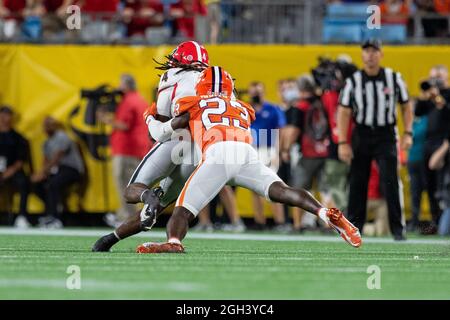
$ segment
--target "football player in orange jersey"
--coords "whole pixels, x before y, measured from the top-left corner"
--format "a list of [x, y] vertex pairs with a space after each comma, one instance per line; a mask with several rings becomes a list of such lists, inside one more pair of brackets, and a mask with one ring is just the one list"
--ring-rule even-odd
[[344, 240], [354, 247], [359, 247], [361, 243], [361, 237], [358, 229], [351, 224], [344, 216], [341, 211], [335, 208], [326, 208], [307, 191], [302, 189], [294, 189], [285, 184], [276, 174], [259, 160], [257, 152], [251, 145], [250, 125], [255, 116], [254, 111], [250, 105], [231, 97], [235, 85], [230, 75], [220, 67], [215, 66], [206, 68], [202, 73], [196, 87], [197, 96], [185, 97], [178, 100], [175, 107], [175, 117], [170, 125], [175, 129], [189, 126], [193, 138], [202, 151], [202, 161], [187, 181], [178, 199], [173, 213], [167, 225], [168, 243], [145, 243], [137, 247], [136, 252], [141, 253], [159, 253], [166, 252], [181, 253], [185, 251], [181, 243], [187, 232], [189, 222], [195, 218], [201, 209], [211, 201], [226, 184], [232, 184], [244, 187], [264, 196], [269, 200], [301, 208], [318, 216], [341, 235]]

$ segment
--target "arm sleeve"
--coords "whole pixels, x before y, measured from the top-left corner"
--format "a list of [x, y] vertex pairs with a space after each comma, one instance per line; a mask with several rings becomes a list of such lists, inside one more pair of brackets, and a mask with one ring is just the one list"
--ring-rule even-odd
[[408, 92], [407, 87], [400, 73], [398, 71], [396, 74], [396, 86], [398, 89], [399, 94], [398, 97], [398, 102], [402, 104], [407, 103], [409, 100], [409, 96]]
[[159, 141], [157, 142], [162, 142], [166, 141], [171, 138], [172, 134], [174, 131], [171, 125], [172, 119], [164, 123], [155, 119], [153, 119], [148, 123], [148, 127], [150, 134], [154, 140]]
[[353, 97], [353, 86], [351, 81], [350, 78], [346, 78], [346, 83], [343, 89], [341, 90], [339, 98], [339, 104], [344, 107], [351, 108], [351, 104]]

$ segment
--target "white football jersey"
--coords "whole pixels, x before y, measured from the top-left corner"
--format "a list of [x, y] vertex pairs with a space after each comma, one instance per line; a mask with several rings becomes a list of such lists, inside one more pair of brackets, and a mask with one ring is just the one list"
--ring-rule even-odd
[[191, 70], [178, 72], [182, 68], [173, 68], [166, 71], [161, 77], [158, 88], [157, 109], [157, 113], [165, 117], [173, 118], [173, 114], [175, 103], [180, 98], [187, 96], [195, 96], [196, 92], [195, 88], [201, 72]]

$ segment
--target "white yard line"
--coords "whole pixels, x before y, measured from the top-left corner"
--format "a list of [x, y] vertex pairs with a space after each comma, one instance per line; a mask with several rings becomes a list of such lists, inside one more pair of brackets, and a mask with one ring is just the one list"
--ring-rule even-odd
[[[132, 292], [140, 290], [160, 291], [171, 290], [181, 292], [186, 292], [205, 291], [209, 288], [206, 284], [189, 282], [170, 282], [166, 283], [162, 282], [156, 282], [152, 281], [151, 283], [141, 282], [137, 282], [135, 281], [131, 283], [127, 281], [103, 281], [91, 279], [84, 279], [81, 283], [81, 289], [86, 289], [92, 291], [108, 291], [112, 289], [123, 291], [130, 291]], [[0, 287], [11, 288], [15, 287], [22, 288], [37, 288], [41, 289], [43, 288], [62, 289], [67, 290], [66, 283], [66, 279], [39, 279], [35, 278], [17, 279], [4, 279], [0, 278]]]
[[[192, 232], [187, 235], [187, 239], [207, 239], [230, 240], [245, 240], [268, 241], [306, 241], [329, 242], [338, 242], [343, 241], [338, 235], [334, 236], [296, 235], [259, 234], [252, 234], [246, 233], [242, 234], [222, 233], [200, 233]], [[0, 235], [7, 235], [46, 236], [68, 236], [91, 237], [98, 237], [106, 234], [108, 231], [105, 230], [93, 229], [88, 230], [84, 229], [63, 229], [59, 230], [37, 229], [24, 229], [26, 230], [2, 227], [0, 230]], [[395, 242], [390, 238], [363, 238], [363, 242], [368, 243], [396, 243], [400, 245], [407, 244], [423, 244], [450, 245], [450, 239], [412, 239], [405, 241]], [[133, 236], [143, 238], [165, 238], [166, 234], [162, 231], [151, 231]]]

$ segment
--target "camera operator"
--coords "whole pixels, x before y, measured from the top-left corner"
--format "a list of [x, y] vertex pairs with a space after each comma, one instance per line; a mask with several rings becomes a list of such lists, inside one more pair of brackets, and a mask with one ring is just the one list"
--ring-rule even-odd
[[417, 117], [428, 116], [428, 124], [425, 136], [424, 158], [425, 174], [425, 186], [430, 199], [430, 208], [433, 219], [432, 224], [429, 228], [424, 230], [423, 233], [428, 234], [435, 234], [437, 231], [437, 226], [441, 212], [436, 195], [438, 184], [438, 171], [432, 170], [428, 167], [428, 163], [432, 155], [442, 144], [448, 135], [450, 119], [450, 109], [448, 104], [442, 95], [435, 81], [427, 81], [421, 82], [421, 94], [415, 105], [415, 114]]
[[449, 75], [447, 67], [443, 65], [437, 65], [433, 67], [432, 67], [429, 74], [429, 80], [430, 84], [436, 86], [439, 90], [439, 91], [442, 96], [447, 102], [448, 103], [450, 103], [450, 94], [449, 79]]
[[144, 98], [137, 92], [135, 79], [130, 75], [122, 75], [119, 89], [123, 92], [123, 98], [115, 111], [114, 115], [108, 112], [98, 110], [97, 117], [100, 122], [113, 126], [110, 141], [112, 158], [113, 174], [117, 189], [121, 195], [120, 198], [121, 206], [117, 213], [117, 219], [112, 219], [109, 216], [109, 224], [114, 224], [125, 219], [135, 213], [136, 207], [127, 203], [122, 194], [126, 187], [133, 173], [141, 160], [150, 148], [150, 141], [146, 125], [142, 118], [143, 113], [147, 110], [148, 105]]
[[[327, 114], [330, 131], [329, 155], [325, 161], [324, 170], [324, 182], [329, 188], [323, 195], [322, 201], [329, 207], [337, 207], [345, 211], [347, 203], [347, 186], [349, 166], [338, 158], [338, 144], [339, 140], [337, 128], [337, 113], [339, 102], [339, 92], [344, 87], [346, 78], [350, 76], [357, 70], [356, 66], [352, 64], [351, 58], [345, 55], [341, 55], [334, 61], [321, 58], [318, 68], [311, 70], [316, 82], [320, 88], [321, 99]], [[347, 137], [350, 140], [353, 125], [349, 125]]]

